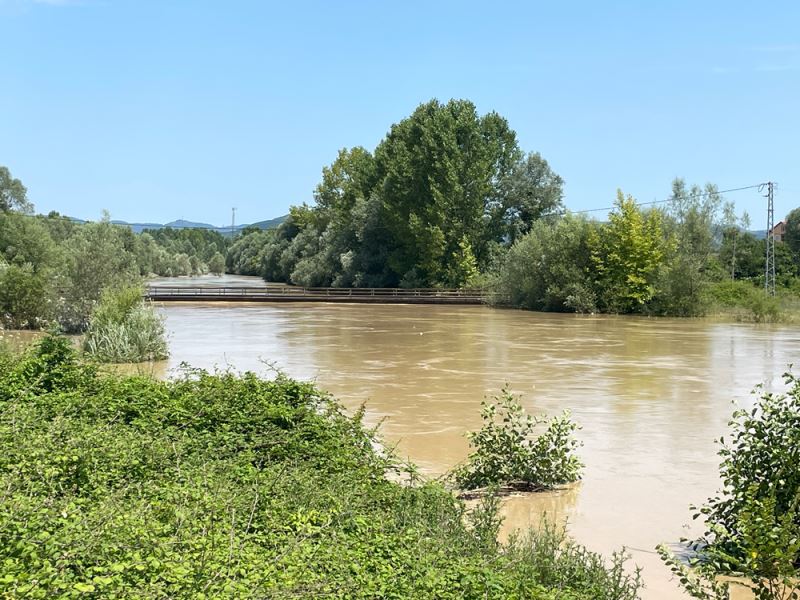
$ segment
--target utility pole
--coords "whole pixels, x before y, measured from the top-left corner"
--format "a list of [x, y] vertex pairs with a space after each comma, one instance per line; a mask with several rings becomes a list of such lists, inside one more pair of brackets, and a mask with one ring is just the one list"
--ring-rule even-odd
[[235, 229], [235, 217], [236, 207], [232, 207], [232, 211], [231, 232], [231, 239], [233, 240]]
[[768, 200], [767, 217], [766, 250], [765, 273], [765, 292], [769, 295], [775, 296], [775, 284], [776, 280], [775, 267], [775, 247], [774, 224], [774, 183], [770, 181], [759, 186], [759, 191], [767, 190], [765, 196]]

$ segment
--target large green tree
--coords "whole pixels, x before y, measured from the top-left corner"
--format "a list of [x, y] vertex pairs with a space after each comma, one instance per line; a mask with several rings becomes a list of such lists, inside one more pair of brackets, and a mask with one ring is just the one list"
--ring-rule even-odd
[[785, 220], [785, 225], [786, 229], [785, 233], [784, 240], [794, 256], [797, 263], [800, 264], [800, 207], [798, 207], [789, 212]]
[[[510, 171], [500, 183], [498, 200], [492, 212], [493, 225], [499, 228], [500, 235], [506, 235], [512, 241], [528, 232], [536, 221], [545, 216], [563, 211], [563, 179], [551, 169], [547, 161], [538, 153], [531, 153], [526, 156], [520, 156]], [[496, 228], [492, 232], [496, 237], [498, 233]]]
[[48, 324], [53, 315], [53, 298], [55, 294], [55, 276], [63, 264], [62, 256], [43, 223], [29, 215], [11, 211], [0, 213], [0, 324], [14, 328], [37, 328]]
[[8, 168], [4, 166], [0, 166], [0, 212], [7, 212], [11, 210], [18, 210], [24, 212], [31, 212], [33, 208], [27, 197], [27, 190], [20, 180], [13, 177]]
[[716, 256], [724, 228], [722, 216], [723, 200], [714, 184], [687, 186], [683, 179], [673, 180], [672, 193], [667, 208], [667, 219], [665, 226], [675, 243], [667, 259], [667, 268], [663, 271], [659, 286], [658, 308], [660, 312], [684, 316], [702, 314], [705, 309], [705, 290], [710, 282], [722, 276], [730, 270], [717, 264]]
[[139, 268], [136, 262], [133, 235], [129, 229], [113, 225], [106, 216], [102, 221], [84, 224], [65, 244], [66, 266], [61, 283], [63, 299], [60, 309], [60, 320], [67, 331], [80, 331], [86, 328], [92, 310], [107, 287], [118, 287], [138, 282], [140, 278]]
[[[562, 180], [539, 154], [524, 155], [518, 148], [516, 137], [505, 119], [495, 113], [479, 115], [473, 103], [457, 99], [444, 103], [434, 100], [421, 105], [409, 116], [393, 126], [372, 154], [362, 147], [341, 150], [333, 163], [323, 169], [322, 180], [315, 190], [316, 205], [293, 207], [289, 218], [271, 238], [262, 240], [266, 248], [260, 254], [264, 277], [306, 285], [361, 286], [463, 286], [472, 284], [479, 273], [486, 271], [499, 246], [507, 245], [529, 230], [534, 221], [561, 208]], [[235, 251], [245, 250], [243, 241]]]
[[445, 104], [433, 100], [418, 107], [410, 117], [393, 126], [375, 153], [380, 183], [379, 193], [386, 213], [386, 226], [390, 239], [389, 266], [402, 283], [449, 283], [453, 257], [468, 252], [475, 256], [479, 267], [485, 266], [488, 254], [485, 216], [501, 194], [497, 184], [508, 176], [520, 156], [515, 135], [504, 118], [493, 112], [480, 117], [471, 101], [453, 100]]

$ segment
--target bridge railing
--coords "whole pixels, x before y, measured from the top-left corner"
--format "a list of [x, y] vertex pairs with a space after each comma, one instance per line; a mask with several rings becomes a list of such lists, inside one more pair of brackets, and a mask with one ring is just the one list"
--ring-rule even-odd
[[286, 286], [246, 287], [211, 286], [155, 286], [146, 287], [146, 296], [151, 299], [185, 297], [214, 298], [227, 297], [240, 299], [245, 298], [299, 297], [348, 298], [367, 298], [406, 299], [423, 298], [487, 300], [495, 295], [485, 290], [474, 288], [451, 289], [435, 288], [342, 288]]

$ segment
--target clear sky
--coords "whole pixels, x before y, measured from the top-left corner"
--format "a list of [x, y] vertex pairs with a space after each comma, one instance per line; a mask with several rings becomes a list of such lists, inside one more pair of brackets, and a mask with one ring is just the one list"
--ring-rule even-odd
[[[331, 1], [0, 0], [0, 161], [25, 183], [36, 208], [95, 220], [105, 208], [118, 220], [163, 222], [179, 218], [221, 224], [230, 222], [231, 206], [237, 206], [237, 223], [257, 221], [285, 214], [289, 205], [311, 200], [323, 166], [333, 161], [340, 147], [362, 145], [372, 150], [390, 126], [433, 97], [471, 99], [481, 112], [496, 111], [508, 119], [524, 150], [539, 151], [566, 181], [566, 204], [573, 211], [611, 205], [618, 187], [644, 202], [667, 197], [673, 177], [730, 188], [777, 180], [776, 218], [800, 204], [800, 2], [706, 1], [569, 2]], [[753, 190], [727, 196], [752, 215], [754, 228], [764, 228], [764, 200]]]

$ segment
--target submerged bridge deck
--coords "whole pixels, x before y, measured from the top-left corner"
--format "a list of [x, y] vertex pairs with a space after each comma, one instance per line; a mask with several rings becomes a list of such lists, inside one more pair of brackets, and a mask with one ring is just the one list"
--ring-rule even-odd
[[477, 305], [487, 303], [492, 296], [490, 292], [477, 289], [431, 289], [379, 288], [321, 288], [290, 286], [268, 286], [264, 287], [166, 286], [150, 286], [144, 291], [147, 299], [162, 302], [182, 301], [257, 302], [328, 302], [351, 303], [443, 304], [460, 304]]

